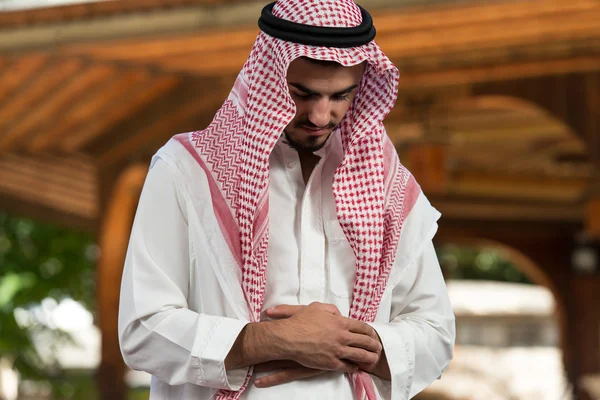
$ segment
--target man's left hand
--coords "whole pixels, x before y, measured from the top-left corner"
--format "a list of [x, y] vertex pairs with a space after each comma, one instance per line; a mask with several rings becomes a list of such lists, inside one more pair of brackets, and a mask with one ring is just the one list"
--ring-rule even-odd
[[[300, 379], [316, 376], [325, 373], [326, 371], [308, 368], [292, 361], [274, 361], [276, 362], [262, 364], [255, 367], [255, 371], [260, 372], [264, 372], [282, 368], [282, 370], [261, 378], [255, 384], [259, 387], [267, 387]], [[380, 354], [377, 362], [370, 364], [356, 364], [360, 369], [364, 371], [378, 376], [383, 379], [390, 380], [391, 378], [389, 368], [384, 350], [382, 350]], [[266, 311], [267, 316], [274, 319], [289, 318], [305, 307], [304, 305], [282, 305], [271, 308]], [[381, 342], [378, 333], [373, 329], [373, 337]]]
[[330, 372], [331, 371], [319, 370], [306, 367], [293, 361], [274, 361], [256, 365], [253, 372], [260, 372], [277, 371], [269, 375], [259, 378], [255, 380], [255, 385], [260, 388], [265, 388], [301, 379], [309, 378]]

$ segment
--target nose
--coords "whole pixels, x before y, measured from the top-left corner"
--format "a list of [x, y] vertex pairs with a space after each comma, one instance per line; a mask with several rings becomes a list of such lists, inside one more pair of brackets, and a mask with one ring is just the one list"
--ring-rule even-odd
[[326, 127], [330, 123], [331, 119], [331, 107], [330, 102], [328, 98], [324, 97], [313, 103], [308, 115], [308, 119], [317, 127]]

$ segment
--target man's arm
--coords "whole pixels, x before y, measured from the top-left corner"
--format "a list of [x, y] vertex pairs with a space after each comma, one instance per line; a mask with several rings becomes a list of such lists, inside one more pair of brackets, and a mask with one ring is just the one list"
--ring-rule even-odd
[[[200, 313], [190, 310], [188, 302], [190, 283], [190, 256], [185, 192], [182, 184], [176, 180], [179, 176], [175, 166], [159, 158], [149, 171], [140, 199], [132, 231], [123, 273], [119, 311], [119, 340], [124, 360], [131, 368], [147, 372], [173, 386], [188, 383], [211, 388], [237, 390], [244, 383], [247, 370], [241, 370], [226, 374], [223, 361], [234, 341], [247, 322], [236, 319]], [[214, 297], [209, 293], [204, 293], [207, 298]], [[215, 291], [214, 299], [220, 295]], [[205, 290], [212, 290], [209, 284]]]
[[408, 266], [392, 292], [391, 322], [387, 323], [379, 322], [369, 323], [377, 332], [383, 345], [391, 379], [390, 383], [380, 382], [380, 392], [389, 392], [391, 399], [400, 399], [411, 398], [424, 389], [441, 376], [452, 358], [455, 335], [454, 315], [449, 300], [447, 291], [433, 244], [429, 241], [418, 258]]
[[[225, 361], [227, 370], [235, 369], [277, 360], [292, 360], [303, 366], [314, 369], [353, 372], [358, 370], [358, 364], [372, 365], [378, 361], [382, 347], [372, 328], [361, 322], [342, 317], [336, 307], [329, 304], [313, 303], [308, 306], [281, 306], [277, 308], [284, 319], [248, 324], [241, 332], [231, 349]], [[278, 318], [278, 314], [268, 311], [268, 315]]]

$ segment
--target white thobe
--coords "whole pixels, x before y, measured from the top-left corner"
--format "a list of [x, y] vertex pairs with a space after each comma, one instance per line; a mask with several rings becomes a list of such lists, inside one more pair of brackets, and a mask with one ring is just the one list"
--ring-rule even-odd
[[[240, 272], [230, 252], [211, 207], [210, 193], [206, 176], [186, 150], [178, 142], [170, 141], [154, 158], [143, 189], [133, 227], [122, 280], [119, 320], [119, 334], [122, 353], [126, 362], [132, 368], [152, 374], [150, 399], [209, 399], [220, 389], [237, 390], [243, 383], [248, 369], [225, 371], [224, 361], [240, 331], [248, 322], [249, 316], [240, 287]], [[280, 139], [270, 157], [269, 208], [270, 226], [266, 291], [263, 309], [282, 304], [308, 304], [315, 301], [335, 304], [344, 316], [349, 314], [355, 271], [355, 256], [337, 220], [331, 186], [334, 172], [343, 157], [340, 137], [336, 133], [317, 154], [321, 157], [306, 186], [303, 180], [298, 154]], [[436, 231], [439, 214], [421, 193], [403, 226], [396, 260], [373, 327], [381, 337], [393, 380], [385, 381], [373, 376], [380, 399], [404, 400], [414, 396], [442, 374], [452, 357], [455, 333], [454, 320], [445, 285], [431, 240]], [[242, 399], [353, 399], [354, 395], [347, 374], [329, 372], [320, 376], [267, 388], [257, 388], [251, 383], [243, 394]]]

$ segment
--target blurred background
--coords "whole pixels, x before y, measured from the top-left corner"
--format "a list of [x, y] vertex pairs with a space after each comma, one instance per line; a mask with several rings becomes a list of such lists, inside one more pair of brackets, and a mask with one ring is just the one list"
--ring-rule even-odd
[[[457, 319], [456, 355], [445, 376], [417, 397], [421, 400], [600, 400], [600, 0], [363, 0], [361, 4], [372, 12], [378, 32], [377, 41], [401, 71], [399, 100], [386, 125], [404, 164], [410, 168], [433, 203], [444, 215], [435, 241]], [[237, 0], [170, 0], [86, 1], [0, 0], [0, 400], [31, 399], [148, 399], [149, 377], [123, 366], [116, 335], [120, 277], [132, 220], [151, 155], [175, 133], [204, 129], [226, 97], [257, 35], [256, 20], [265, 1]]]

